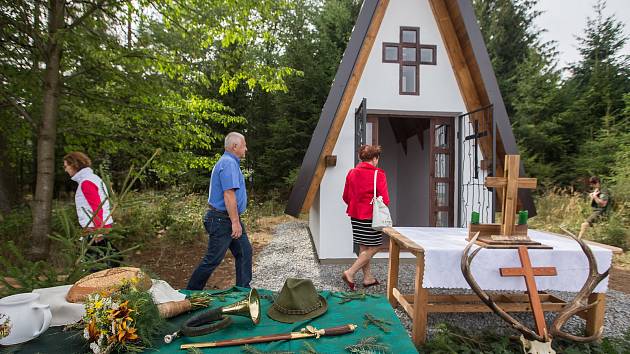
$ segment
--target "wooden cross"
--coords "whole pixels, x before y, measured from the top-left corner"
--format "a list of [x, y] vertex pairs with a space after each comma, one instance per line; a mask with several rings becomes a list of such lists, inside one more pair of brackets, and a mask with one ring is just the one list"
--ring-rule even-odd
[[504, 177], [487, 177], [485, 183], [485, 187], [499, 188], [503, 189], [501, 195], [503, 196], [502, 207], [501, 235], [507, 237], [514, 235], [515, 219], [517, 211], [518, 188], [535, 189], [537, 182], [536, 178], [519, 178], [520, 160], [520, 155], [505, 155]]
[[518, 253], [522, 267], [518, 268], [500, 268], [500, 274], [504, 277], [509, 277], [520, 276], [524, 277], [529, 298], [535, 322], [538, 335], [539, 335], [547, 339], [548, 337], [542, 306], [536, 285], [534, 276], [556, 276], [557, 272], [555, 267], [532, 267], [528, 252], [527, 246], [522, 245], [518, 247]]
[[479, 128], [479, 121], [474, 119], [474, 129], [473, 134], [465, 137], [463, 141], [467, 141], [474, 138], [473, 150], [475, 169], [473, 178], [478, 180], [478, 173], [479, 169], [478, 162], [478, 139], [484, 137], [488, 135], [488, 131], [478, 132]]
[[385, 63], [395, 63], [399, 64], [399, 94], [404, 95], [419, 95], [419, 65], [436, 65], [437, 45], [420, 44], [420, 28], [416, 27], [400, 27], [400, 43], [387, 42], [383, 42], [383, 56], [382, 61]]

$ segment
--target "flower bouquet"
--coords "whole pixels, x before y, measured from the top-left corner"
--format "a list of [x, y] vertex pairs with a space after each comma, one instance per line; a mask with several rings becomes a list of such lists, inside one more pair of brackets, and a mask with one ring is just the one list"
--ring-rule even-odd
[[86, 313], [83, 319], [84, 330], [83, 335], [88, 342], [91, 351], [96, 354], [105, 354], [115, 352], [139, 352], [151, 344], [150, 339], [159, 333], [160, 328], [163, 324], [159, 311], [149, 292], [136, 289], [133, 280], [124, 282], [119, 288], [111, 291], [103, 291], [89, 295], [84, 304]]
[[81, 321], [83, 328], [83, 336], [88, 341], [91, 352], [98, 354], [104, 354], [120, 352], [139, 352], [151, 345], [151, 339], [159, 333], [164, 323], [164, 319], [176, 316], [182, 313], [206, 307], [211, 303], [211, 296], [204, 293], [195, 294], [184, 300], [155, 304], [151, 294], [148, 290], [142, 290], [137, 288], [138, 278], [126, 279], [118, 286], [88, 295], [84, 303], [86, 313]]

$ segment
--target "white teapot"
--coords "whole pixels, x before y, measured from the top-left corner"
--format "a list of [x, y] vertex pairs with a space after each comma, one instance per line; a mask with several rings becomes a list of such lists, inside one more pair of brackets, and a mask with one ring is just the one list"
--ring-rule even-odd
[[40, 295], [36, 293], [23, 293], [5, 297], [0, 300], [0, 345], [10, 345], [25, 342], [35, 338], [48, 329], [51, 322], [52, 316], [49, 304], [42, 304], [38, 302]]

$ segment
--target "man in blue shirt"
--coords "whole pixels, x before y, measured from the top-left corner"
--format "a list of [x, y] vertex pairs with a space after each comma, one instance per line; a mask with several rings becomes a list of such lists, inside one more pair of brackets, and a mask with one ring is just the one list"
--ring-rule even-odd
[[247, 151], [246, 142], [244, 136], [235, 132], [230, 132], [225, 139], [225, 152], [214, 167], [211, 174], [208, 203], [209, 208], [204, 217], [204, 225], [209, 236], [208, 246], [206, 254], [191, 276], [187, 286], [188, 290], [202, 290], [216, 267], [220, 264], [229, 248], [235, 258], [236, 278], [236, 285], [249, 288], [252, 277], [252, 247], [249, 241], [243, 224], [240, 219], [240, 215], [246, 210], [247, 202], [247, 196], [244, 177], [240, 168], [240, 161], [245, 155]]

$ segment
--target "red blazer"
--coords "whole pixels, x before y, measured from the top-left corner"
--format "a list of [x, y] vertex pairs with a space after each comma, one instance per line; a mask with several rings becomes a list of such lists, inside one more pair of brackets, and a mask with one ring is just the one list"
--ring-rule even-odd
[[374, 172], [378, 169], [377, 180], [377, 196], [382, 196], [385, 204], [389, 205], [390, 200], [389, 198], [385, 171], [375, 167], [369, 163], [365, 162], [360, 162], [357, 166], [349, 171], [347, 175], [343, 196], [343, 200], [348, 206], [346, 212], [351, 217], [364, 220], [372, 218], [373, 207], [370, 203], [373, 197]]

